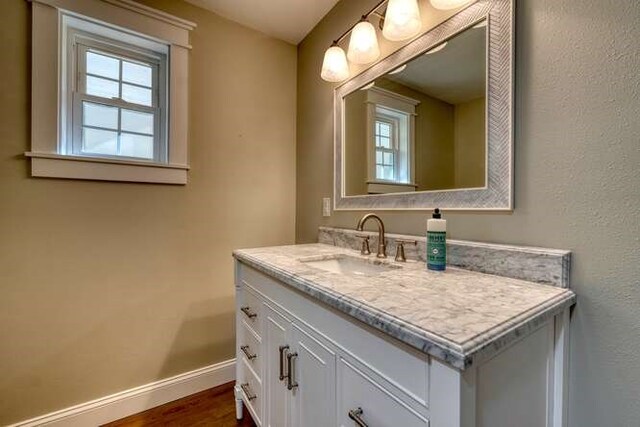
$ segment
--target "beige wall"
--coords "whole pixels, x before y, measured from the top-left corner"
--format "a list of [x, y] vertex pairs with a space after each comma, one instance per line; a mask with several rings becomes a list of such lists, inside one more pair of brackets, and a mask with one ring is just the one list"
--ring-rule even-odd
[[[511, 214], [445, 212], [452, 238], [572, 249], [574, 253], [571, 280], [579, 299], [571, 324], [569, 415], [570, 427], [637, 426], [640, 415], [640, 223], [640, 95], [638, 41], [640, 37], [640, 7], [636, 0], [524, 0], [517, 6], [515, 129], [515, 211]], [[353, 228], [363, 212], [334, 212], [330, 218], [322, 218], [321, 198], [332, 196], [333, 169], [332, 122], [333, 86], [318, 78], [324, 49], [378, 0], [349, 0], [340, 2], [298, 47], [297, 188], [296, 241], [315, 242], [319, 224]], [[380, 212], [390, 232], [423, 234], [427, 212], [386, 212]]]
[[474, 100], [454, 105], [454, 112], [455, 180], [455, 188], [469, 188], [485, 186], [486, 152], [485, 109], [486, 99], [482, 97]]
[[348, 195], [356, 195], [367, 194], [368, 163], [367, 144], [367, 91], [361, 90], [357, 90], [344, 98], [345, 124], [344, 130], [345, 134], [344, 152], [345, 158], [345, 193]]
[[197, 23], [191, 39], [193, 49], [190, 59], [190, 155], [192, 168], [187, 186], [152, 185], [29, 178], [29, 162], [22, 154], [29, 149], [30, 3], [23, 0], [0, 1], [2, 75], [0, 90], [0, 425], [32, 417], [234, 357], [234, 294], [231, 252], [233, 248], [292, 243], [294, 239], [296, 48], [181, 2], [168, 0], [143, 2]]

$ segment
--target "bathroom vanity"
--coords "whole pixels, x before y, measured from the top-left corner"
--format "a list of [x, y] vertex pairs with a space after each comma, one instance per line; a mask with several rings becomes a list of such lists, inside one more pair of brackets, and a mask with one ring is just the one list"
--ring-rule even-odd
[[[444, 272], [428, 272], [419, 257], [424, 238], [418, 238], [406, 264], [359, 254], [357, 237], [349, 230], [323, 229], [319, 240], [324, 243], [241, 250], [235, 251], [237, 306], [237, 374], [236, 397], [239, 418], [244, 404], [259, 427], [337, 426], [526, 427], [562, 427], [565, 422], [565, 383], [569, 310], [575, 301], [575, 294], [567, 288], [569, 252], [450, 241], [451, 261], [468, 269], [450, 267]], [[389, 244], [403, 236], [388, 235]]]

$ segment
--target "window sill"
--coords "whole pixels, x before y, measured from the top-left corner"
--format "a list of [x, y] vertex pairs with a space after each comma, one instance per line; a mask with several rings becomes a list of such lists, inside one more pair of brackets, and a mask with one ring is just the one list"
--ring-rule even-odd
[[60, 155], [56, 153], [26, 152], [25, 156], [31, 158], [31, 176], [39, 177], [96, 180], [174, 184], [186, 184], [189, 165], [148, 163], [150, 162], [87, 157], [81, 156]]
[[374, 194], [404, 192], [413, 192], [417, 190], [417, 185], [412, 183], [399, 183], [387, 181], [367, 181], [367, 189], [369, 194]]

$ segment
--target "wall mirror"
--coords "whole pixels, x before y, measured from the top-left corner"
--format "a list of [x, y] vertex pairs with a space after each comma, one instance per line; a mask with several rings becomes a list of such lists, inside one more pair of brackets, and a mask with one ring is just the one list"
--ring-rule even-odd
[[513, 9], [511, 0], [493, 0], [476, 2], [342, 85], [335, 91], [335, 209], [340, 210], [403, 209], [425, 209], [512, 210], [512, 62]]

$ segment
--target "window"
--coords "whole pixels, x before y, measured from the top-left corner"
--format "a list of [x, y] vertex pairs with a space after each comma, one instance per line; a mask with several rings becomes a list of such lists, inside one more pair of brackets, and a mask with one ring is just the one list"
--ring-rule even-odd
[[414, 191], [414, 144], [415, 108], [420, 102], [405, 96], [374, 86], [367, 90], [368, 150], [368, 176], [367, 185], [369, 193], [404, 191]]
[[63, 22], [66, 44], [63, 48], [65, 62], [63, 66], [62, 87], [66, 89], [63, 93], [61, 128], [65, 129], [62, 151], [72, 155], [104, 158], [125, 159], [163, 163], [167, 161], [166, 139], [167, 117], [166, 47], [160, 44], [152, 44], [137, 36], [126, 34], [119, 35], [116, 30], [69, 16], [63, 16]]
[[376, 168], [376, 179], [383, 180], [394, 181], [399, 174], [397, 160], [399, 156], [398, 135], [398, 122], [395, 120], [388, 120], [380, 116], [376, 118], [375, 125], [374, 140], [375, 146]]
[[[188, 69], [189, 35], [195, 24], [139, 4], [124, 0], [84, 0], [80, 2], [61, 2], [49, 0], [32, 0], [32, 92], [31, 151], [24, 154], [31, 157], [31, 176], [45, 177], [182, 184], [187, 183]], [[65, 9], [58, 9], [64, 3]]]
[[[141, 48], [100, 35], [105, 30], [96, 25], [70, 17], [65, 20], [68, 53], [65, 57], [68, 62], [63, 68], [66, 72], [67, 88], [65, 100], [67, 104], [67, 115], [62, 117], [62, 126], [67, 127], [66, 153], [83, 156], [128, 159], [165, 163], [167, 159], [166, 144], [166, 83], [166, 55], [162, 53], [162, 46], [156, 51]], [[129, 35], [129, 41], [142, 45], [141, 41]], [[78, 28], [93, 30], [89, 32]]]

